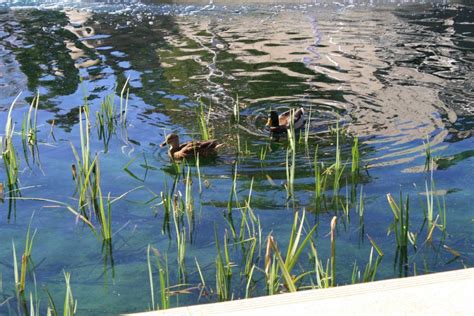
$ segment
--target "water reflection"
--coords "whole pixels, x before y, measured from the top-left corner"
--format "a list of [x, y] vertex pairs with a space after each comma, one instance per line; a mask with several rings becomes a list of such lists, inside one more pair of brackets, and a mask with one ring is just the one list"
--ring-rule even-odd
[[[252, 117], [261, 117], [258, 111], [297, 101], [316, 110], [324, 121], [326, 113], [338, 113], [351, 122], [350, 131], [359, 136], [384, 136], [373, 140], [374, 144], [406, 144], [431, 135], [433, 144], [439, 143], [447, 137], [452, 140], [463, 139], [470, 136], [470, 105], [472, 101], [472, 63], [469, 59], [469, 34], [466, 30], [472, 16], [470, 9], [452, 7], [420, 11], [424, 13], [413, 16], [412, 9], [386, 10], [347, 10], [340, 12], [308, 9], [279, 11], [272, 7], [268, 10], [259, 8], [244, 15], [233, 12], [225, 16], [210, 13], [198, 17], [159, 16], [149, 13], [106, 14], [84, 10], [46, 11], [17, 11], [11, 14], [16, 22], [3, 23], [2, 27], [10, 28], [18, 44], [5, 46], [14, 52], [21, 71], [27, 78], [27, 86], [30, 91], [43, 90], [45, 106], [57, 113], [57, 106], [49, 100], [57, 96], [73, 94], [79, 91], [80, 76], [98, 87], [94, 90], [100, 93], [100, 84], [121, 84], [131, 75], [132, 93], [152, 107], [143, 111], [145, 121], [155, 111], [164, 112], [174, 123], [189, 128], [194, 122], [182, 117], [189, 107], [194, 107], [199, 96], [211, 99], [217, 116], [226, 116], [238, 94], [246, 111], [247, 123], [257, 124]], [[420, 146], [377, 157], [378, 163], [408, 161]], [[75, 124], [74, 120], [66, 122], [71, 113], [58, 113], [55, 119], [60, 127]], [[251, 130], [256, 126], [243, 126]], [[468, 125], [456, 123], [462, 121]]]
[[[472, 64], [469, 26], [472, 20], [472, 10], [466, 7], [420, 7], [368, 10], [355, 8], [337, 11], [305, 6], [296, 8], [271, 6], [241, 7], [246, 13], [218, 6], [210, 10], [184, 15], [162, 15], [157, 12], [134, 9], [110, 13], [78, 9], [17, 11], [9, 12], [1, 24], [6, 40], [2, 42], [7, 68], [7, 77], [12, 83], [5, 83], [0, 87], [8, 97], [2, 107], [8, 106], [8, 101], [21, 87], [21, 77], [26, 76], [26, 88], [32, 92], [39, 89], [43, 98], [42, 107], [54, 112], [56, 124], [68, 130], [76, 123], [75, 116], [82, 94], [80, 85], [81, 77], [90, 88], [90, 99], [101, 98], [116, 85], [121, 86], [129, 76], [132, 96], [147, 105], [136, 112], [136, 118], [144, 123], [166, 128], [171, 124], [189, 133], [194, 132], [194, 109], [200, 98], [213, 104], [216, 133], [228, 138], [227, 118], [238, 95], [243, 109], [243, 138], [266, 134], [261, 123], [266, 109], [299, 105], [315, 112], [314, 119], [311, 123], [314, 132], [326, 129], [337, 121], [348, 123], [351, 134], [370, 138], [366, 143], [378, 148], [392, 148], [373, 158], [372, 165], [411, 161], [423, 150], [421, 140], [428, 136], [434, 146], [447, 139], [456, 142], [472, 135]], [[75, 102], [66, 106], [61, 96], [75, 95]], [[167, 116], [165, 121], [156, 122], [156, 114]]]

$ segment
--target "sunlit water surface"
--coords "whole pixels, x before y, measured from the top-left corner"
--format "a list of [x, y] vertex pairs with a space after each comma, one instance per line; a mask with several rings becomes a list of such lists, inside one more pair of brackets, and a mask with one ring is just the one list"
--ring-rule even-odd
[[[474, 264], [473, 208], [474, 142], [472, 137], [474, 122], [474, 15], [472, 6], [461, 4], [352, 3], [264, 4], [163, 4], [151, 3], [116, 4], [80, 2], [61, 5], [11, 3], [0, 8], [0, 126], [5, 126], [9, 107], [17, 95], [22, 92], [12, 112], [17, 133], [36, 90], [41, 95], [38, 118], [40, 164], [25, 163], [19, 134], [14, 136], [20, 159], [20, 184], [23, 198], [40, 197], [76, 205], [75, 185], [70, 172], [74, 158], [70, 143], [79, 146], [79, 109], [86, 96], [94, 114], [103, 98], [115, 90], [117, 105], [121, 88], [128, 77], [130, 89], [126, 128], [119, 128], [106, 147], [92, 126], [92, 153], [99, 153], [102, 177], [102, 190], [115, 197], [134, 188], [140, 187], [112, 206], [112, 253], [103, 250], [101, 243], [73, 214], [51, 202], [19, 200], [14, 208], [8, 199], [7, 187], [0, 208], [0, 314], [16, 314], [18, 310], [14, 289], [12, 239], [17, 247], [17, 257], [23, 252], [26, 229], [33, 213], [32, 230], [37, 229], [32, 256], [41, 311], [47, 308], [46, 287], [61, 308], [65, 289], [63, 271], [72, 272], [71, 283], [80, 314], [111, 314], [146, 310], [151, 303], [146, 254], [147, 244], [168, 256], [171, 286], [183, 282], [188, 290], [171, 298], [173, 306], [217, 301], [216, 293], [200, 295], [196, 258], [208, 285], [215, 290], [215, 230], [222, 245], [225, 231], [230, 232], [227, 208], [235, 160], [237, 164], [237, 193], [242, 202], [247, 196], [253, 179], [252, 206], [262, 225], [263, 242], [271, 231], [281, 248], [286, 250], [294, 209], [307, 211], [308, 224], [320, 223], [314, 239], [323, 263], [329, 256], [329, 223], [334, 214], [339, 216], [337, 231], [337, 284], [349, 284], [354, 262], [362, 269], [369, 259], [371, 245], [368, 234], [385, 252], [375, 279], [381, 279], [463, 268]], [[159, 195], [171, 187], [175, 174], [161, 144], [166, 133], [177, 132], [184, 139], [199, 138], [196, 113], [200, 100], [211, 107], [210, 122], [215, 138], [227, 144], [217, 160], [201, 163], [202, 192], [199, 196], [196, 168], [192, 167], [195, 212], [193, 240], [186, 245], [186, 281], [179, 281], [174, 227], [171, 221], [171, 237], [164, 231], [164, 213]], [[317, 145], [320, 159], [328, 165], [334, 162], [334, 134], [329, 131], [339, 125], [347, 136], [342, 141], [342, 160], [350, 164], [352, 139], [359, 137], [362, 171], [357, 181], [341, 183], [340, 195], [359, 197], [362, 189], [365, 200], [364, 225], [355, 212], [357, 202], [351, 203], [351, 219], [342, 217], [342, 205], [318, 209], [314, 199], [313, 157]], [[269, 108], [281, 110], [299, 106], [312, 113], [309, 123], [309, 146], [298, 145], [294, 203], [287, 201], [285, 163], [287, 142], [270, 140], [264, 126]], [[394, 218], [386, 199], [387, 192], [398, 198], [400, 190], [410, 195], [410, 231], [418, 235], [416, 250], [409, 246], [407, 261], [399, 262], [394, 234], [386, 235]], [[424, 242], [428, 232], [423, 217], [425, 181], [431, 176], [424, 171], [427, 141], [437, 162], [433, 175], [436, 186], [435, 196], [446, 203], [447, 231], [434, 230], [432, 242]], [[234, 298], [243, 298], [246, 285], [240, 277], [241, 262], [240, 246], [232, 247]], [[256, 287], [251, 289], [251, 296], [265, 295], [263, 271], [255, 271]], [[240, 100], [240, 124], [232, 124], [233, 104]], [[27, 293], [34, 290], [33, 272], [27, 278]], [[240, 226], [240, 212], [235, 208], [232, 220]], [[311, 267], [308, 248], [301, 265]], [[5, 170], [2, 162], [0, 178], [5, 184]], [[262, 162], [259, 157], [265, 147], [268, 153]], [[263, 269], [263, 248], [258, 266]], [[237, 158], [237, 142], [242, 150]], [[185, 192], [182, 180], [178, 189]]]

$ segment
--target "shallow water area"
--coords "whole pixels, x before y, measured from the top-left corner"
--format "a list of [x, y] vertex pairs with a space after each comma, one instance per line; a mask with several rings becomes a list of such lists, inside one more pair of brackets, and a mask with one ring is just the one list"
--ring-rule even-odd
[[[335, 234], [335, 285], [350, 284], [378, 256], [375, 280], [472, 267], [474, 263], [473, 207], [474, 133], [474, 9], [469, 2], [292, 2], [246, 1], [229, 3], [200, 1], [87, 2], [10, 2], [0, 2], [0, 133], [5, 153], [9, 115], [14, 127], [12, 142], [18, 161], [18, 183], [9, 187], [6, 157], [0, 163], [0, 283], [0, 314], [27, 314], [31, 292], [42, 315], [48, 309], [48, 291], [61, 311], [66, 289], [63, 272], [71, 272], [71, 286], [80, 314], [113, 314], [144, 311], [162, 303], [156, 256], [167, 269], [169, 303], [171, 307], [266, 295], [276, 289], [275, 293], [291, 290], [282, 273], [273, 284], [268, 281], [267, 235], [271, 234], [277, 245], [268, 256], [279, 272], [277, 250], [286, 258], [295, 211], [306, 210], [303, 237], [317, 223], [318, 227], [291, 271], [300, 290], [318, 285], [313, 247], [324, 266], [331, 256], [330, 220], [337, 215]], [[182, 141], [202, 138], [199, 120], [201, 108], [212, 137], [225, 144], [215, 159], [192, 160], [175, 167], [160, 144], [168, 133], [178, 133]], [[91, 184], [99, 180], [103, 203], [113, 199], [110, 210], [111, 241], [105, 242], [93, 198], [80, 208], [77, 172], [81, 171], [72, 147], [82, 156], [85, 129], [90, 132], [90, 158], [101, 162], [90, 170]], [[297, 135], [293, 159], [288, 137], [271, 138], [265, 125], [269, 110], [283, 111], [301, 107], [305, 109], [306, 125]], [[400, 192], [409, 199], [408, 245], [398, 248], [387, 193], [399, 201]], [[30, 221], [30, 237], [36, 230], [23, 295], [16, 294], [12, 244], [14, 240], [19, 271]], [[39, 93], [35, 146], [24, 145], [21, 133], [33, 98]], [[100, 133], [101, 106], [107, 102], [114, 105], [110, 126]], [[352, 171], [353, 145], [358, 138], [359, 170]], [[322, 196], [317, 197], [317, 178], [328, 181]], [[225, 283], [219, 283], [219, 259], [224, 259]], [[149, 244], [153, 281], [154, 295], [151, 291], [147, 250]], [[340, 181], [335, 180], [337, 160], [342, 166]], [[431, 200], [433, 213], [430, 221], [426, 215]], [[374, 250], [370, 261], [371, 247], [381, 249], [383, 257]], [[81, 218], [86, 216], [94, 228], [90, 228]], [[361, 272], [353, 274], [355, 262]], [[229, 262], [223, 251], [227, 245]]]

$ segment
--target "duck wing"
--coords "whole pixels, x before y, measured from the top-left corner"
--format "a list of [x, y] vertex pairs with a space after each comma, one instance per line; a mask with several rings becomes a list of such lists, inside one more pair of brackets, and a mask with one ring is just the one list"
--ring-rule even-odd
[[207, 150], [215, 149], [221, 146], [223, 144], [220, 144], [216, 141], [218, 140], [210, 140], [206, 141], [200, 141], [196, 142], [197, 145], [200, 149]]
[[189, 154], [193, 154], [197, 152], [202, 152], [211, 151], [223, 145], [219, 143], [215, 140], [209, 140], [207, 141], [192, 141], [184, 144], [180, 146], [179, 151], [180, 153]]
[[305, 109], [301, 108], [296, 111], [295, 110], [294, 117], [294, 127], [295, 129], [299, 129], [299, 128], [303, 127], [305, 119], [304, 118], [304, 110]]
[[281, 113], [279, 116], [279, 126], [284, 126], [289, 127], [289, 125], [290, 111], [288, 111]]
[[[294, 119], [294, 129], [298, 129], [302, 127], [304, 123], [304, 109], [302, 108], [297, 109], [299, 110], [294, 111], [293, 117]], [[291, 110], [290, 110], [280, 114], [279, 119], [279, 125], [288, 128], [290, 128], [290, 124]]]

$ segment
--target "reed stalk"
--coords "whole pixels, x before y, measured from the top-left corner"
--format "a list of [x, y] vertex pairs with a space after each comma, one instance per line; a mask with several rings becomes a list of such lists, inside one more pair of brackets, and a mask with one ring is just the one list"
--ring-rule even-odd
[[234, 205], [238, 208], [240, 208], [239, 197], [238, 199], [237, 188], [238, 167], [238, 165], [237, 160], [233, 165], [233, 173], [231, 189], [229, 193], [229, 196], [227, 206], [228, 212], [227, 212], [229, 215], [232, 214], [233, 207]]
[[66, 316], [72, 316], [76, 315], [77, 309], [77, 300], [74, 299], [73, 293], [71, 288], [70, 281], [71, 274], [68, 272], [64, 272], [64, 274], [66, 285], [66, 291], [63, 308], [63, 315]]
[[335, 162], [331, 167], [334, 171], [333, 193], [333, 198], [337, 200], [337, 197], [339, 193], [340, 187], [340, 181], [343, 174], [345, 167], [345, 163], [343, 166], [341, 158], [340, 139], [340, 131], [339, 126], [337, 123], [336, 132], [336, 151]]
[[[303, 226], [305, 222], [305, 214], [304, 210], [300, 221], [298, 212], [295, 212], [294, 219], [290, 236], [289, 243], [285, 259], [282, 255], [273, 236], [269, 235], [267, 239], [267, 247], [265, 267], [267, 278], [267, 283], [272, 284], [276, 280], [275, 269], [272, 265], [276, 261], [280, 271], [285, 286], [288, 291], [293, 292], [297, 291], [299, 281], [303, 279], [308, 273], [303, 273], [294, 277], [292, 272], [302, 253], [318, 226], [314, 225], [310, 231], [306, 235], [303, 240]], [[272, 252], [274, 256], [274, 261], [269, 260]]]
[[[5, 168], [6, 176], [6, 182], [10, 199], [10, 205], [16, 205], [16, 198], [21, 196], [21, 191], [19, 187], [19, 171], [20, 159], [19, 159], [13, 144], [13, 136], [15, 128], [12, 117], [12, 112], [15, 105], [20, 95], [18, 95], [14, 100], [11, 105], [8, 112], [6, 122], [5, 129], [5, 133], [4, 137], [0, 139], [1, 153]], [[10, 210], [7, 218], [10, 219]]]
[[[37, 143], [37, 114], [39, 103], [39, 91], [31, 102], [27, 116], [23, 118], [21, 133], [21, 137], [22, 141], [24, 158], [29, 167], [29, 156], [30, 154], [34, 164], [39, 154]], [[34, 109], [34, 114], [32, 113]]]
[[96, 112], [96, 121], [98, 136], [99, 140], [102, 140], [104, 145], [104, 152], [108, 152], [108, 145], [110, 141], [111, 137], [115, 132], [118, 119], [117, 111], [115, 103], [115, 99], [114, 94], [109, 94], [111, 95], [106, 96], [102, 102], [101, 102], [99, 111]]
[[[184, 217], [186, 213], [186, 201], [184, 200], [180, 191], [176, 194], [172, 195], [178, 180], [176, 176], [175, 183], [172, 190], [168, 194], [164, 201], [165, 211], [171, 213], [175, 230], [176, 243], [177, 247], [177, 261], [179, 272], [179, 276], [183, 281], [186, 277], [185, 261], [186, 251], [186, 241], [187, 235], [185, 225]], [[188, 225], [192, 225], [192, 224], [188, 222]]]
[[314, 263], [314, 269], [316, 281], [316, 288], [327, 288], [331, 287], [331, 281], [330, 283], [331, 278], [329, 270], [330, 269], [329, 260], [327, 262], [326, 267], [325, 269], [324, 265], [320, 259], [319, 259], [317, 250], [315, 245], [313, 241], [311, 239], [310, 242], [311, 253], [313, 257]]
[[198, 125], [202, 140], [208, 140], [212, 138], [212, 132], [210, 128], [208, 127], [210, 119], [211, 110], [210, 106], [206, 117], [204, 102], [200, 101], [200, 105], [196, 111], [197, 116], [198, 120]]
[[288, 146], [286, 154], [286, 175], [287, 179], [286, 184], [287, 196], [287, 200], [292, 199], [294, 205], [294, 182], [295, 176], [296, 154], [296, 139], [294, 125], [294, 110], [290, 110], [290, 126], [288, 130], [287, 130], [289, 146]]
[[[121, 90], [120, 97], [120, 122], [121, 120], [123, 126], [127, 126], [126, 125], [128, 110], [128, 104], [130, 88], [129, 89], [128, 85], [130, 78], [130, 76], [128, 76]], [[124, 99], [124, 95], [126, 91], [125, 100]]]
[[425, 171], [431, 170], [432, 154], [432, 152], [430, 140], [428, 134], [426, 137], [426, 141], [423, 141], [423, 143], [425, 151]]
[[224, 235], [224, 241], [223, 250], [222, 252], [217, 235], [217, 230], [215, 230], [215, 239], [216, 243], [217, 255], [215, 260], [216, 274], [216, 290], [219, 301], [226, 301], [232, 298], [232, 291], [231, 284], [233, 271], [232, 273], [233, 264], [230, 259], [228, 246], [227, 239], [227, 230]]
[[[158, 250], [148, 245], [147, 250], [147, 261], [149, 282], [150, 286], [151, 304], [151, 310], [162, 309], [169, 309], [170, 305], [169, 276], [168, 263], [166, 256], [164, 265], [160, 259], [160, 255]], [[160, 295], [161, 307], [155, 303], [154, 283], [153, 276], [153, 271], [151, 261], [150, 251], [152, 251], [154, 255], [156, 264], [156, 268], [158, 269], [158, 273], [160, 289]]]
[[199, 153], [196, 158], [196, 169], [198, 178], [199, 192], [200, 196], [202, 193], [202, 179], [200, 165], [200, 158]]
[[12, 242], [13, 264], [15, 286], [16, 292], [18, 296], [24, 292], [26, 284], [26, 274], [29, 264], [31, 260], [31, 255], [33, 246], [33, 242], [36, 235], [37, 230], [34, 231], [30, 238], [31, 224], [33, 218], [32, 214], [27, 230], [25, 240], [25, 245], [24, 250], [21, 261], [20, 270], [20, 274], [17, 272], [19, 271], [16, 253], [16, 249], [13, 239]]
[[368, 262], [365, 267], [362, 275], [361, 277], [361, 272], [358, 268], [357, 264], [354, 264], [352, 275], [352, 284], [358, 283], [373, 282], [375, 279], [378, 268], [382, 259], [382, 256], [378, 255], [374, 263], [373, 257], [374, 251], [374, 247], [371, 247], [371, 249]]
[[190, 241], [192, 236], [194, 228], [194, 202], [192, 186], [191, 169], [188, 164], [187, 169], [185, 181], [185, 213], [187, 218], [189, 237]]
[[238, 124], [239, 124], [240, 120], [240, 110], [239, 97], [237, 94], [235, 102], [233, 104], [233, 118], [235, 123]]
[[328, 173], [322, 171], [324, 168], [324, 163], [319, 164], [318, 159], [318, 146], [316, 146], [314, 157], [314, 164], [313, 162], [314, 167], [315, 189], [314, 188], [315, 193], [315, 197], [316, 207], [317, 210], [320, 210], [321, 206], [321, 202], [325, 191], [326, 190], [327, 176]]
[[268, 147], [268, 145], [267, 145], [260, 147], [259, 155], [259, 159], [260, 161], [264, 161], [266, 158]]
[[93, 204], [98, 221], [100, 225], [100, 230], [103, 241], [110, 241], [112, 238], [111, 215], [111, 206], [112, 202], [109, 192], [107, 196], [106, 203], [104, 203], [104, 198], [102, 192], [100, 181], [101, 177], [99, 160], [97, 155], [94, 161], [96, 161], [95, 166], [94, 172], [95, 178], [93, 185], [94, 196], [96, 199]]
[[391, 194], [387, 194], [387, 199], [391, 209], [394, 216], [394, 221], [390, 227], [390, 230], [393, 230], [396, 237], [397, 247], [402, 247], [406, 248], [408, 244], [409, 238], [409, 202], [409, 196], [407, 196], [405, 204], [403, 202], [403, 196], [401, 191], [400, 194], [400, 200], [398, 206]]
[[330, 225], [331, 231], [330, 229], [331, 251], [331, 286], [334, 287], [336, 283], [335, 284], [336, 270], [336, 252], [335, 237], [335, 233], [337, 218], [338, 217], [334, 216], [331, 221]]
[[24, 251], [21, 262], [21, 271], [20, 282], [18, 286], [19, 288], [19, 292], [21, 293], [24, 291], [26, 282], [26, 274], [28, 266], [31, 260], [31, 255], [33, 246], [33, 242], [36, 235], [37, 230], [35, 229], [30, 239], [30, 234], [31, 222], [33, 218], [33, 214], [28, 227], [26, 235]]
[[[76, 183], [76, 190], [79, 194], [78, 201], [78, 209], [84, 217], [89, 217], [85, 209], [88, 204], [88, 193], [92, 193], [92, 189], [90, 184], [96, 160], [91, 160], [90, 153], [90, 138], [89, 127], [90, 125], [89, 118], [86, 112], [83, 113], [84, 109], [79, 107], [79, 123], [80, 143], [81, 145], [80, 150], [80, 155], [73, 144], [71, 142], [71, 148], [76, 161], [75, 166], [75, 176], [73, 172], [73, 177]], [[85, 119], [85, 127], [83, 122], [83, 114]]]
[[206, 282], [200, 266], [195, 256], [195, 262], [200, 279], [201, 282], [200, 287], [201, 288], [199, 298], [202, 296], [206, 288]]
[[354, 178], [358, 173], [359, 171], [359, 166], [360, 164], [359, 159], [360, 161], [359, 152], [359, 144], [357, 136], [354, 140], [354, 142], [352, 148], [352, 157], [351, 172]]

